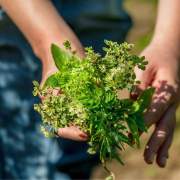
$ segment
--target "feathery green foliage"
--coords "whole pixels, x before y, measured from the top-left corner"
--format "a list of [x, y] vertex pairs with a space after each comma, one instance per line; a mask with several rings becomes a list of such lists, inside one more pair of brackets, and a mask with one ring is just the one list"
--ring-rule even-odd
[[[144, 57], [139, 57], [129, 53], [133, 46], [134, 45], [126, 43], [119, 44], [115, 42], [105, 40], [104, 56], [94, 52], [93, 47], [85, 48], [86, 55], [82, 60], [72, 51], [69, 42], [65, 42], [66, 52], [54, 44], [51, 47], [52, 54], [56, 65], [59, 71], [51, 76], [47, 79], [43, 88], [41, 88], [37, 82], [34, 82], [34, 96], [39, 95], [47, 97], [41, 103], [35, 105], [35, 110], [41, 114], [43, 123], [42, 126], [42, 130], [46, 136], [53, 136], [55, 131], [59, 128], [66, 127], [73, 124], [78, 127], [89, 135], [88, 142], [89, 146], [88, 153], [93, 154], [99, 152], [100, 159], [104, 166], [107, 160], [116, 159], [123, 164], [118, 150], [123, 150], [125, 144], [132, 146], [135, 144], [139, 146], [139, 131], [143, 132], [147, 130], [143, 119], [143, 114], [150, 103], [153, 92], [153, 89], [150, 88], [144, 91], [136, 101], [129, 99], [118, 99], [118, 90], [128, 89], [130, 93], [139, 82], [136, 79], [134, 68], [137, 67], [144, 70], [147, 63]], [[60, 89], [60, 95], [53, 95], [53, 90], [58, 88]], [[129, 133], [131, 133], [131, 137], [129, 137]]]

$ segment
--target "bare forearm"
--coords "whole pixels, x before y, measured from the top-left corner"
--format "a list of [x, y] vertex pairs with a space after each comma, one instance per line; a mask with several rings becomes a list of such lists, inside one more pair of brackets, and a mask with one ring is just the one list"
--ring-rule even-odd
[[180, 63], [179, 59], [180, 55], [180, 0], [159, 0], [158, 16], [155, 31], [153, 38], [151, 42], [141, 54], [146, 57], [148, 61], [148, 65], [144, 71], [136, 70], [136, 77], [140, 82], [138, 89], [147, 88], [149, 85], [155, 88], [151, 104], [148, 111], [145, 114], [145, 121], [148, 126], [154, 124], [155, 128], [148, 142], [144, 152], [144, 157], [145, 161], [149, 164], [153, 164], [156, 158], [157, 164], [161, 167], [165, 167], [167, 160], [170, 146], [172, 142], [176, 121], [176, 108], [179, 103], [180, 87], [180, 78], [179, 74], [180, 70]]
[[20, 0], [1, 0], [0, 3], [1, 6], [15, 23], [23, 33], [30, 43], [33, 49], [37, 56], [39, 56], [43, 61], [42, 55], [43, 57], [44, 51], [47, 51], [48, 47], [49, 49], [51, 43], [58, 43], [60, 46], [66, 40], [70, 41], [74, 50], [77, 50], [80, 55], [82, 54], [82, 48], [80, 43], [72, 31], [69, 27], [60, 16], [57, 12], [50, 0], [26, 0], [28, 1]]
[[171, 48], [172, 48], [172, 51], [179, 54], [180, 44], [180, 1], [178, 0], [159, 0], [158, 14], [156, 26], [153, 41], [154, 39], [157, 43], [159, 42], [163, 42], [166, 47], [166, 45]]

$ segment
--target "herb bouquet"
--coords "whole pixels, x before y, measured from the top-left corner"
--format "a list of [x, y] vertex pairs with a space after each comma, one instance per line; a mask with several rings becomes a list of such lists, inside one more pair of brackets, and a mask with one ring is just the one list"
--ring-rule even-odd
[[[119, 150], [123, 150], [125, 144], [132, 146], [136, 145], [139, 146], [139, 131], [143, 132], [147, 130], [143, 119], [143, 114], [150, 103], [153, 92], [153, 89], [149, 88], [142, 93], [137, 100], [125, 99], [118, 99], [118, 90], [128, 89], [130, 93], [139, 82], [136, 79], [134, 70], [136, 66], [144, 71], [147, 62], [144, 57], [139, 57], [129, 53], [133, 46], [134, 45], [126, 43], [118, 44], [117, 42], [107, 41], [106, 39], [103, 50], [105, 55], [103, 56], [95, 52], [92, 47], [85, 49], [85, 56], [82, 60], [72, 51], [69, 42], [65, 42], [66, 52], [53, 44], [51, 47], [52, 56], [59, 71], [48, 78], [41, 89], [38, 82], [34, 81], [34, 96], [39, 95], [47, 97], [42, 102], [34, 106], [35, 110], [41, 114], [43, 123], [42, 124], [42, 131], [47, 136], [52, 136], [58, 128], [66, 127], [73, 124], [89, 135], [88, 143], [89, 145], [88, 153], [92, 154], [99, 152], [100, 159], [106, 170], [109, 171], [106, 167], [106, 160], [116, 159], [121, 163], [123, 163], [119, 154]], [[53, 89], [59, 88], [61, 92], [60, 95], [53, 95]]]

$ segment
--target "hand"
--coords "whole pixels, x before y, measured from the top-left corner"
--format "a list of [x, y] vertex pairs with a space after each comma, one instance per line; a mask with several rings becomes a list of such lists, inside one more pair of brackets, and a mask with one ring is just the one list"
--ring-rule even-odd
[[[45, 50], [42, 57], [43, 70], [42, 74], [41, 87], [42, 87], [48, 77], [58, 71], [58, 70], [55, 65], [50, 52], [49, 47], [46, 52]], [[64, 138], [79, 141], [86, 141], [88, 137], [86, 133], [82, 132], [78, 127], [72, 126], [68, 126], [70, 127], [63, 128], [59, 128], [57, 132], [56, 133], [58, 136]], [[52, 91], [54, 95], [58, 95], [60, 91], [59, 89], [56, 89]], [[84, 54], [80, 51], [78, 51], [78, 55], [82, 57]], [[46, 97], [41, 97], [42, 102], [43, 100]]]
[[175, 115], [177, 104], [179, 100], [180, 93], [179, 92], [179, 67], [178, 56], [169, 48], [164, 44], [156, 43], [151, 43], [142, 53], [143, 57], [144, 55], [149, 62], [145, 71], [142, 71], [136, 68], [136, 73], [137, 79], [141, 81], [141, 84], [137, 87], [137, 95], [141, 89], [142, 90], [150, 86], [155, 87], [155, 93], [153, 97], [152, 103], [148, 111], [145, 115], [145, 123], [149, 126], [155, 123], [155, 128], [153, 133], [148, 142], [144, 152], [144, 159], [148, 164], [152, 164], [156, 155], [156, 160], [157, 164], [161, 167], [165, 167], [168, 156], [168, 151], [172, 142], [175, 125], [176, 121], [175, 119]]

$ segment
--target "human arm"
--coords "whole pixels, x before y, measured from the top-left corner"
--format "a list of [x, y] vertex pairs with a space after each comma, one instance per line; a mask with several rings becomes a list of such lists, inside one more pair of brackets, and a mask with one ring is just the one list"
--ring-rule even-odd
[[22, 32], [29, 42], [34, 52], [39, 58], [42, 62], [43, 66], [43, 78], [46, 78], [49, 71], [54, 68], [54, 64], [50, 52], [50, 46], [52, 42], [58, 44], [62, 47], [63, 42], [67, 40], [71, 42], [72, 49], [77, 51], [78, 55], [83, 56], [83, 49], [79, 41], [76, 36], [67, 24], [63, 19], [58, 13], [53, 5], [50, 0], [30, 0], [26, 1], [18, 0], [0, 0], [0, 4], [2, 7]]
[[172, 141], [175, 124], [175, 115], [176, 109], [179, 99], [180, 94], [179, 89], [179, 78], [180, 44], [180, 4], [180, 0], [159, 0], [158, 15], [154, 34], [151, 42], [142, 53], [147, 59], [149, 63], [145, 71], [136, 70], [137, 77], [141, 82], [138, 88], [140, 89], [144, 89], [148, 86], [152, 86], [156, 88], [156, 91], [150, 108], [148, 112], [145, 116], [145, 121], [148, 126], [155, 124], [155, 129], [146, 147], [144, 154], [145, 161], [150, 164], [154, 162], [155, 155], [157, 163], [160, 167], [165, 167], [168, 155], [168, 151]]
[[[58, 13], [53, 5], [50, 0], [30, 0], [26, 1], [20, 0], [0, 0], [0, 5], [6, 12], [13, 21], [21, 31], [27, 39], [31, 46], [34, 52], [38, 57], [41, 61], [43, 66], [42, 79], [42, 84], [46, 80], [48, 76], [56, 71], [56, 67], [55, 66], [51, 55], [50, 50], [51, 43], [55, 43], [62, 47], [63, 41], [67, 40], [71, 42], [72, 49], [77, 51], [78, 56], [83, 56], [83, 49], [81, 44], [74, 33], [63, 19]], [[61, 137], [67, 137], [71, 139], [82, 140], [86, 135], [78, 130], [78, 129], [74, 127], [69, 129], [61, 129], [58, 131]]]

